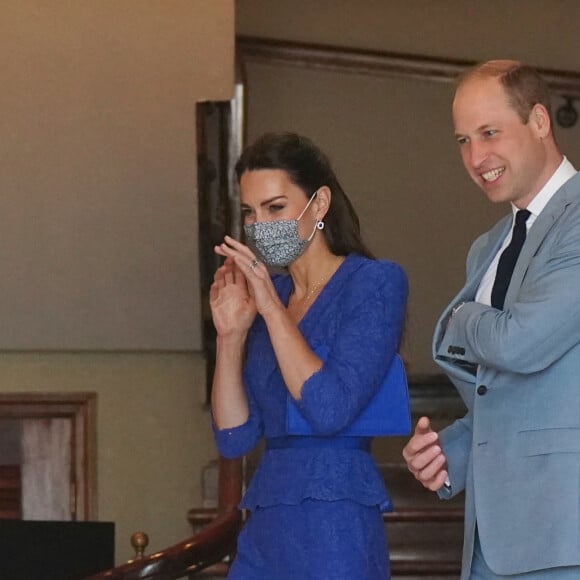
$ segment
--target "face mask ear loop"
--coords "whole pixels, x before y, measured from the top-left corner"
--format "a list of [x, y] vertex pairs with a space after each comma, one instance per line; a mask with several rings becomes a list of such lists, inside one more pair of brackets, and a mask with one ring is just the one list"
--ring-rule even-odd
[[312, 232], [310, 235], [306, 240], [306, 242], [310, 242], [313, 238], [316, 232], [319, 228], [318, 227], [318, 219], [317, 222], [316, 222]]
[[298, 217], [295, 219], [298, 221], [300, 220], [310, 205], [317, 194], [318, 192], [318, 190], [316, 190], [312, 195], [305, 207]]
[[[297, 217], [296, 221], [299, 221], [308, 208], [318, 192], [318, 190], [316, 190], [312, 195], [306, 206], [299, 216]], [[317, 219], [313, 230], [309, 237], [304, 241], [307, 242], [307, 243], [311, 241], [315, 234], [317, 229], [318, 221]]]

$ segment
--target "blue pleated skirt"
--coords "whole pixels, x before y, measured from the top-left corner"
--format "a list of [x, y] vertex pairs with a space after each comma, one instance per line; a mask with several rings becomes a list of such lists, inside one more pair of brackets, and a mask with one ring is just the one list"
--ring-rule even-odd
[[386, 580], [390, 578], [387, 542], [383, 520], [378, 506], [366, 506], [349, 500], [329, 501], [305, 500], [298, 505], [277, 505], [264, 508], [256, 507], [239, 535], [237, 553], [228, 576], [229, 580]]

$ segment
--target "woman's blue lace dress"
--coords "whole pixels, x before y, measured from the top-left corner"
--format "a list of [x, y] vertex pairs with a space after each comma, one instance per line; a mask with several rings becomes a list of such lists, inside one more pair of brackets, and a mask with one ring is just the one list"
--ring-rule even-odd
[[[298, 325], [299, 329], [313, 350], [323, 349], [328, 354], [322, 368], [305, 382], [298, 405], [318, 437], [288, 437], [286, 426], [287, 390], [278, 366], [264, 321], [258, 315], [249, 334], [247, 358], [243, 378], [250, 405], [250, 415], [247, 423], [232, 429], [214, 429], [219, 452], [226, 457], [242, 456], [252, 450], [261, 438], [266, 437], [266, 449], [240, 506], [253, 512], [239, 537], [237, 554], [228, 578], [240, 580], [383, 580], [389, 577], [387, 547], [381, 513], [392, 508], [381, 476], [369, 452], [370, 438], [340, 437], [341, 432], [354, 420], [376, 391], [399, 345], [404, 324], [408, 284], [404, 271], [396, 263], [349, 254]], [[287, 304], [292, 288], [290, 276], [275, 276], [274, 282], [282, 302]]]

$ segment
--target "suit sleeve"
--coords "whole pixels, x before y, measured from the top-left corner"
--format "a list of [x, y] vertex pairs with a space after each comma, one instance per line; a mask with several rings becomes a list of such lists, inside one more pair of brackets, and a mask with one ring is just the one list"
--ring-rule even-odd
[[471, 362], [500, 370], [525, 374], [538, 372], [548, 367], [562, 356], [571, 348], [580, 342], [580, 231], [580, 212], [577, 206], [570, 217], [558, 225], [557, 237], [547, 251], [541, 251], [531, 260], [516, 302], [508, 309], [502, 311], [479, 303], [469, 302], [450, 318], [445, 334], [437, 350], [437, 359]]
[[451, 493], [444, 491], [438, 494], [444, 499], [450, 499], [465, 489], [467, 469], [472, 442], [472, 416], [469, 412], [465, 417], [456, 421], [439, 433], [440, 442], [447, 461], [447, 469], [451, 486]]

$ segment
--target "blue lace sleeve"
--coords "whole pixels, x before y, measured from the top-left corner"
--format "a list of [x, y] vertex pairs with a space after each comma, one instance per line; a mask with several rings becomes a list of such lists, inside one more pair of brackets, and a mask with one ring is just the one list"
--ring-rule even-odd
[[374, 267], [367, 269], [351, 283], [354, 287], [349, 297], [349, 303], [341, 319], [341, 326], [334, 343], [328, 345], [328, 357], [321, 369], [305, 382], [297, 405], [313, 429], [321, 435], [333, 435], [345, 429], [360, 413], [375, 393], [395, 353], [399, 349], [405, 318], [408, 284], [406, 274], [397, 264], [390, 262], [374, 262]]

